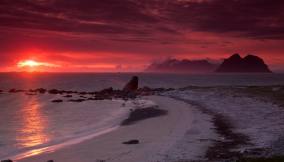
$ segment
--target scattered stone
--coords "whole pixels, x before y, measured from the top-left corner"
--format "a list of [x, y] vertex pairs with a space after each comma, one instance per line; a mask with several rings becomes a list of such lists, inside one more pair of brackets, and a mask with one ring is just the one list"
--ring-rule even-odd
[[83, 95], [89, 94], [86, 92], [81, 92], [78, 94]]
[[42, 88], [39, 88], [35, 90], [40, 93], [42, 93], [40, 94], [46, 93], [47, 90]]
[[87, 100], [84, 99], [72, 99], [67, 101], [71, 102], [82, 102]]
[[131, 140], [123, 142], [123, 144], [139, 144], [140, 143], [139, 140], [135, 139]]
[[91, 98], [87, 98], [87, 100], [96, 100], [96, 98], [95, 98], [89, 97]]
[[105, 89], [104, 89], [99, 92], [101, 94], [110, 94], [114, 92], [112, 91], [114, 91], [112, 87], [110, 87]]
[[133, 76], [131, 80], [124, 86], [123, 91], [130, 92], [135, 92], [138, 88], [138, 77], [137, 76]]
[[24, 94], [29, 95], [36, 95], [36, 93], [29, 93], [27, 92]]
[[25, 92], [25, 90], [20, 90], [14, 89], [10, 89], [9, 92], [12, 93]]
[[62, 91], [60, 91], [56, 89], [52, 89], [48, 91], [50, 94], [62, 94]]
[[57, 100], [52, 100], [52, 102], [57, 103], [63, 102], [63, 100], [59, 99], [55, 99]]
[[1, 160], [1, 162], [14, 162], [12, 160], [8, 159], [6, 160]]
[[129, 125], [133, 124], [138, 121], [143, 120], [150, 118], [156, 117], [160, 116], [165, 115], [168, 113], [166, 110], [159, 109], [155, 107], [150, 107], [148, 108], [142, 108], [136, 109], [131, 111], [129, 117], [122, 122], [121, 125]]
[[100, 159], [96, 160], [96, 162], [106, 162], [106, 160], [103, 160]]

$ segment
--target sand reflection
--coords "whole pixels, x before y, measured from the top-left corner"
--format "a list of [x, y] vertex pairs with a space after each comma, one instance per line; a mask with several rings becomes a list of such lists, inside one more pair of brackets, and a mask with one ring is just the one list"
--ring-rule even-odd
[[[49, 140], [48, 136], [45, 132], [45, 129], [47, 125], [47, 122], [44, 116], [41, 111], [40, 105], [37, 99], [35, 98], [31, 98], [23, 108], [23, 110], [21, 116], [23, 117], [22, 126], [19, 132], [20, 132], [18, 137], [17, 135], [17, 142], [18, 140], [20, 146], [23, 147], [31, 147], [39, 145], [44, 143], [48, 141]], [[38, 154], [41, 152], [37, 152], [34, 154]]]

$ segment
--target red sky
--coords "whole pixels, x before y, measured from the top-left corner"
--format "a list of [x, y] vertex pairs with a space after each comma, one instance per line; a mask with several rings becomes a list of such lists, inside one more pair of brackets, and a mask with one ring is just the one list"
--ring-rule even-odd
[[218, 62], [234, 53], [240, 53], [241, 55], [254, 54], [263, 58], [272, 70], [279, 70], [284, 71], [284, 0], [278, 0], [196, 0], [94, 0], [0, 0], [0, 71], [20, 71], [31, 70], [30, 68], [16, 66], [20, 61], [29, 60], [34, 60], [43, 64], [32, 70], [37, 71], [50, 71], [61, 72], [74, 71], [79, 72], [118, 71], [141, 71], [153, 61], [160, 61], [168, 58], [207, 59]]

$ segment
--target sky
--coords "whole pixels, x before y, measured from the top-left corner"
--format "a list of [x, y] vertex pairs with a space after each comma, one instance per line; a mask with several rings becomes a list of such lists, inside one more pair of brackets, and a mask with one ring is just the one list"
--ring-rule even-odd
[[186, 59], [207, 59], [214, 62], [220, 62], [225, 58], [235, 53], [240, 53], [243, 57], [247, 54], [254, 54], [263, 58], [273, 71], [284, 71], [284, 0], [278, 0], [150, 0], [0, 0], [0, 71], [30, 71], [73, 72], [123, 72], [140, 71], [153, 62], [161, 61], [169, 58]]

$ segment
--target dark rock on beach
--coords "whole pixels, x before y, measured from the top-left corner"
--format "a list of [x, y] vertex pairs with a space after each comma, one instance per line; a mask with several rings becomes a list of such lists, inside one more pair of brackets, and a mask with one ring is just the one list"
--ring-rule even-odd
[[48, 91], [50, 94], [62, 94], [62, 91], [60, 91], [56, 89], [52, 89]]
[[21, 92], [25, 92], [25, 90], [19, 90], [15, 89], [11, 89], [10, 88], [9, 93], [16, 93]]
[[71, 102], [82, 102], [87, 100], [84, 99], [71, 99], [67, 101]]
[[139, 140], [135, 139], [131, 140], [123, 142], [123, 144], [139, 144], [140, 143]]
[[138, 88], [138, 77], [137, 76], [133, 76], [131, 80], [124, 86], [123, 91], [130, 92], [135, 92]]
[[1, 160], [1, 162], [14, 162], [12, 160], [8, 159], [6, 160]]
[[63, 100], [59, 99], [55, 99], [57, 100], [52, 100], [52, 102], [57, 103], [63, 102]]
[[30, 89], [29, 92], [34, 93], [39, 93], [44, 94], [47, 90], [43, 88], [39, 88], [35, 89]]
[[43, 88], [38, 88], [40, 89], [36, 89], [36, 91], [42, 94], [46, 92], [47, 90]]
[[29, 95], [38, 95], [35, 93], [31, 93], [27, 92], [24, 94]]
[[99, 92], [99, 93], [104, 94], [109, 94], [113, 93], [114, 89], [111, 87], [104, 89], [100, 91]]
[[165, 110], [159, 109], [155, 107], [151, 107], [147, 108], [142, 108], [136, 109], [131, 111], [129, 117], [122, 122], [121, 125], [128, 125], [133, 124], [139, 121], [149, 118], [157, 117], [159, 116], [166, 115], [168, 112]]

